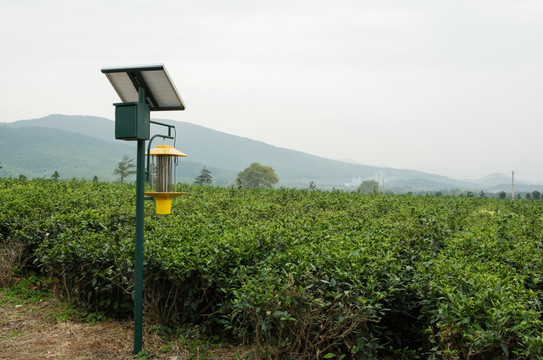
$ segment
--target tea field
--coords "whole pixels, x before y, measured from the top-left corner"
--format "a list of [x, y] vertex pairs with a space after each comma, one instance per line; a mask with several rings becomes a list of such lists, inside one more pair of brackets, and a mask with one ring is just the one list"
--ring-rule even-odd
[[[153, 202], [145, 203], [145, 318], [170, 329], [186, 327], [197, 328], [201, 334], [234, 343], [252, 344], [257, 357], [267, 359], [535, 359], [543, 357], [543, 328], [541, 302], [543, 295], [543, 201], [396, 195], [371, 195], [333, 191], [283, 189], [257, 190], [181, 185], [188, 195], [175, 200], [171, 215], [155, 216]], [[0, 242], [14, 247], [24, 245], [28, 268], [52, 278], [62, 296], [83, 308], [115, 318], [132, 317], [135, 186], [75, 180], [69, 181], [0, 179]]]

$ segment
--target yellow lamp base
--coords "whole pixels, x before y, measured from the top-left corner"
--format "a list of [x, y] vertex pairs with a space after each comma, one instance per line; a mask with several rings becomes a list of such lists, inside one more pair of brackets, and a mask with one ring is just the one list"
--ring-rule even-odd
[[173, 199], [179, 196], [187, 194], [187, 192], [145, 192], [145, 196], [150, 196], [155, 198], [156, 208], [156, 214], [171, 214], [171, 209], [172, 199]]

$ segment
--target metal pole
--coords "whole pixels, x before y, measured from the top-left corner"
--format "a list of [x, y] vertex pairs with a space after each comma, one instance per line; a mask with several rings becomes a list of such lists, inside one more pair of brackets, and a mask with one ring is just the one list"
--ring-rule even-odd
[[[145, 171], [145, 140], [137, 139], [137, 163], [136, 186], [136, 218], [135, 241], [135, 248], [134, 303], [134, 343], [133, 354], [135, 355], [142, 351], [142, 314], [143, 292], [143, 277], [144, 239], [144, 193]], [[139, 89], [139, 102], [145, 102], [145, 91], [141, 86]]]

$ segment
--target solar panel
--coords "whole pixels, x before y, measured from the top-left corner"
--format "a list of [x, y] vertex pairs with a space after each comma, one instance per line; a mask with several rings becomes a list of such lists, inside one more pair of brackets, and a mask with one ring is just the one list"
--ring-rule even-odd
[[136, 66], [130, 67], [104, 68], [101, 70], [106, 76], [123, 102], [137, 102], [139, 86], [145, 88], [146, 99], [151, 111], [185, 110], [185, 106], [183, 101], [167, 72], [163, 64], [154, 65]]

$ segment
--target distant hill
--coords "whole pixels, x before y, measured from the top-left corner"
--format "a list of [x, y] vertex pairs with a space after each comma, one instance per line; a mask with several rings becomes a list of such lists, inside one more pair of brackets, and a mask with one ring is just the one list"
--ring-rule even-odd
[[[0, 171], [1, 176], [17, 176], [21, 174], [30, 177], [49, 177], [57, 170], [62, 178], [69, 178], [74, 177], [91, 179], [95, 176], [104, 181], [114, 181], [118, 178], [112, 174], [125, 153], [135, 160], [136, 154], [136, 142], [118, 141], [114, 139], [114, 122], [103, 117], [52, 115], [41, 119], [25, 120], [12, 123], [0, 123], [0, 159], [3, 167]], [[180, 173], [186, 176], [180, 176], [180, 181], [191, 182], [203, 165], [189, 160], [183, 160], [179, 167]], [[232, 171], [217, 169], [211, 169], [219, 181], [224, 177], [226, 182], [235, 175]], [[136, 177], [132, 177], [127, 181], [134, 181]]]
[[477, 182], [486, 186], [490, 187], [506, 183], [511, 183], [511, 178], [510, 174], [509, 176], [502, 174], [491, 174], [477, 180]]
[[[479, 183], [460, 181], [446, 177], [418, 171], [368, 166], [328, 159], [297, 151], [281, 148], [261, 142], [217, 131], [190, 123], [160, 119], [156, 121], [175, 125], [177, 136], [176, 147], [190, 156], [181, 160], [178, 178], [185, 182], [192, 182], [204, 165], [210, 170], [215, 184], [220, 186], [233, 184], [237, 173], [256, 161], [274, 168], [280, 180], [278, 186], [307, 188], [312, 181], [318, 188], [329, 189], [334, 188], [352, 190], [362, 181], [368, 179], [376, 179], [379, 173], [385, 180], [385, 189], [393, 191], [432, 191], [455, 188], [479, 190], [486, 189], [485, 185]], [[0, 172], [1, 176], [17, 176], [21, 174], [32, 177], [50, 177], [55, 170], [64, 178], [76, 177], [91, 178], [95, 176], [108, 181], [116, 180], [112, 172], [125, 153], [135, 159], [136, 142], [114, 140], [114, 121], [103, 118], [90, 116], [51, 115], [43, 118], [6, 123], [0, 123], [0, 158], [3, 168]], [[164, 133], [165, 128], [152, 125], [151, 133]], [[158, 145], [162, 140], [157, 139], [153, 145]]]
[[92, 178], [97, 175], [100, 179], [113, 180], [112, 171], [117, 166], [119, 154], [130, 153], [125, 144], [108, 142], [91, 137], [54, 129], [39, 127], [28, 127], [22, 128], [7, 126], [0, 126], [0, 158], [3, 168], [0, 172], [4, 176], [17, 176], [21, 174], [30, 177], [50, 177], [54, 171], [58, 171], [62, 177], [77, 177]]

